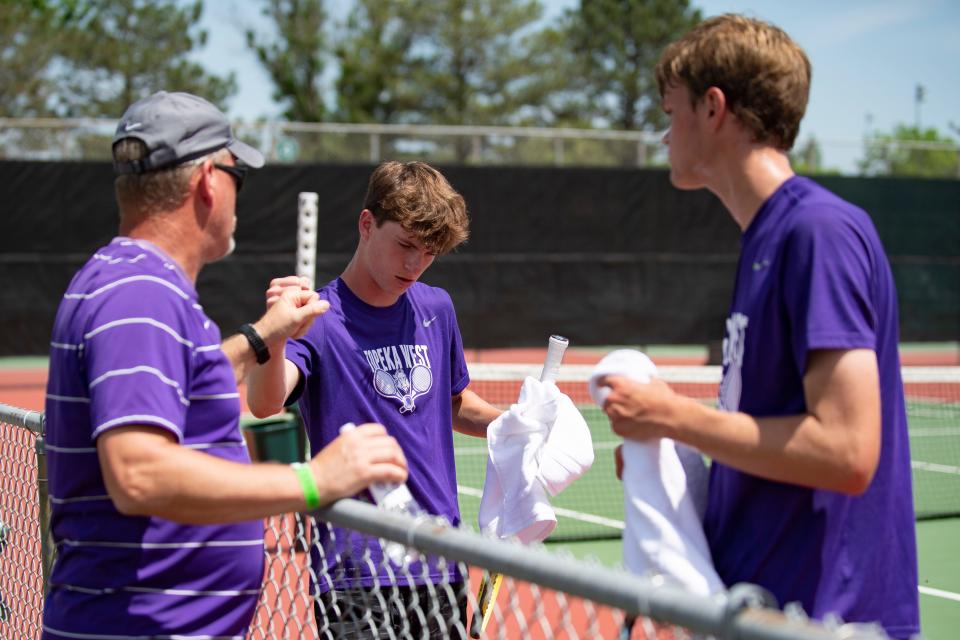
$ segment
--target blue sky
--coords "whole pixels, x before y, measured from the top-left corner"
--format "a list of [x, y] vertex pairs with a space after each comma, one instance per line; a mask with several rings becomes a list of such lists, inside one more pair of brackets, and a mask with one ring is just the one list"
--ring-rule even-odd
[[[949, 129], [950, 122], [960, 129], [960, 1], [943, 0], [693, 0], [706, 16], [727, 12], [743, 13], [771, 21], [787, 31], [806, 51], [813, 65], [813, 82], [807, 115], [801, 127], [800, 143], [812, 135], [823, 144], [826, 163], [846, 170], [861, 151], [860, 141], [868, 130], [890, 131], [897, 123], [914, 124], [916, 84], [924, 85], [926, 98], [920, 106], [920, 124], [937, 128], [941, 133], [960, 140], [960, 132]], [[244, 43], [243, 27], [258, 23], [258, 3], [234, 0], [207, 0], [202, 24], [209, 34], [208, 46], [196, 57], [213, 72], [235, 71], [240, 90], [230, 103], [230, 116], [250, 120], [259, 116], [274, 117], [280, 112], [272, 102], [270, 81]], [[555, 15], [575, 0], [544, 0], [548, 15]], [[328, 4], [341, 14], [349, 4], [347, 0], [334, 0]]]

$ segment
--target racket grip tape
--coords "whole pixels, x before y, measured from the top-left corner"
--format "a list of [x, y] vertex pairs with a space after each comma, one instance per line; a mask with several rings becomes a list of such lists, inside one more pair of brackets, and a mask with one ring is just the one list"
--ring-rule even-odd
[[569, 340], [563, 336], [555, 335], [551, 335], [548, 342], [547, 352], [540, 378], [542, 382], [556, 381], [559, 374], [559, 368], [563, 358], [566, 349], [569, 344]]
[[472, 617], [470, 628], [470, 638], [480, 638], [491, 620], [497, 598], [503, 579], [503, 574], [485, 572], [478, 592], [477, 607]]

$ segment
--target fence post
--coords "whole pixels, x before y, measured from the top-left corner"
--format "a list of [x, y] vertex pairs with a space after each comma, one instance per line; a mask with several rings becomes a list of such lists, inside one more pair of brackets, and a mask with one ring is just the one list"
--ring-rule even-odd
[[642, 168], [646, 166], [647, 160], [647, 146], [644, 140], [641, 137], [637, 142], [637, 167]]
[[369, 158], [371, 163], [379, 163], [381, 154], [380, 133], [370, 133], [369, 144]]
[[482, 162], [483, 146], [482, 138], [478, 135], [474, 135], [471, 139], [471, 158], [474, 163], [479, 164]]
[[50, 538], [50, 521], [47, 467], [45, 451], [45, 415], [43, 421], [43, 430], [35, 442], [35, 447], [37, 458], [38, 513], [40, 541], [41, 545], [41, 561], [43, 592], [45, 597], [49, 588], [49, 573], [52, 567], [53, 557], [53, 550]]

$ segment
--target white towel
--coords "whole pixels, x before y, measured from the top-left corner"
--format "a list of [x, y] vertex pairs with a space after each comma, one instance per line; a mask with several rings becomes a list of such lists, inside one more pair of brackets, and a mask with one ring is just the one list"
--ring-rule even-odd
[[[714, 569], [702, 526], [702, 509], [705, 505], [707, 472], [699, 452], [669, 439], [657, 439], [648, 441], [626, 440], [623, 445], [623, 482], [626, 528], [624, 534], [624, 562], [628, 569], [640, 575], [661, 575], [700, 595], [709, 595], [723, 590], [724, 586]], [[599, 377], [610, 375], [622, 375], [647, 384], [656, 374], [656, 367], [645, 354], [631, 350], [618, 350], [609, 354], [598, 363], [591, 376], [589, 387], [592, 398], [602, 406], [611, 389], [598, 385]]]
[[550, 496], [557, 496], [568, 486], [591, 468], [594, 460], [594, 454], [591, 434], [589, 426], [569, 396], [560, 392], [554, 383], [543, 383], [533, 381], [556, 397], [555, 412], [546, 440], [543, 444], [539, 455], [538, 478]]
[[545, 539], [556, 526], [556, 516], [549, 502], [548, 494], [554, 496], [589, 469], [593, 461], [593, 448], [588, 425], [571, 400], [552, 383], [545, 383], [528, 376], [522, 386], [518, 402], [489, 425], [487, 436], [489, 458], [478, 520], [482, 532], [501, 538], [514, 537], [525, 544]]

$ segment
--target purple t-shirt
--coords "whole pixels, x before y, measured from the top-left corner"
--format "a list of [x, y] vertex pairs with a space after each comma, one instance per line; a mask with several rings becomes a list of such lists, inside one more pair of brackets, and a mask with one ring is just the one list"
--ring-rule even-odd
[[[318, 291], [321, 298], [330, 301], [330, 310], [318, 319], [302, 339], [287, 342], [286, 357], [298, 367], [305, 381], [287, 401], [298, 400], [314, 455], [339, 435], [339, 428], [346, 423], [380, 422], [399, 443], [407, 459], [409, 472], [407, 484], [414, 498], [429, 513], [443, 516], [454, 526], [460, 522], [454, 459], [451, 398], [465, 389], [470, 381], [451, 297], [443, 290], [417, 282], [390, 307], [374, 307], [360, 300], [339, 277]], [[335, 579], [337, 589], [372, 585], [367, 563], [350, 564], [349, 557], [338, 570], [345, 572], [343, 579]], [[356, 559], [369, 540], [354, 534], [352, 557]], [[381, 566], [379, 546], [370, 544], [373, 563]], [[409, 573], [420, 576], [420, 567], [415, 563]], [[434, 565], [429, 572], [433, 579], [440, 577]], [[395, 582], [406, 584], [405, 578], [398, 576]], [[390, 580], [384, 570], [380, 571], [384, 581]], [[333, 569], [327, 566], [322, 572], [329, 575]]]
[[810, 350], [867, 348], [877, 352], [882, 409], [882, 446], [878, 469], [867, 491], [858, 497], [766, 480], [714, 462], [712, 468], [705, 529], [718, 573], [727, 585], [743, 581], [765, 586], [783, 603], [798, 601], [815, 619], [833, 613], [847, 621], [880, 622], [893, 637], [907, 637], [919, 631], [916, 546], [908, 434], [898, 352], [898, 312], [892, 274], [876, 231], [867, 214], [805, 178], [795, 176], [782, 185], [764, 204], [742, 237], [742, 250], [723, 349], [724, 372], [719, 401], [722, 408], [759, 417], [806, 413], [803, 379]]
[[96, 437], [110, 429], [133, 424], [154, 426], [172, 434], [181, 445], [234, 462], [249, 463], [249, 456], [238, 427], [240, 404], [232, 367], [220, 347], [220, 332], [199, 307], [194, 287], [174, 262], [151, 243], [120, 237], [98, 251], [74, 276], [60, 305], [53, 330], [46, 401], [47, 452], [53, 537], [58, 550], [44, 609], [44, 638], [198, 637], [243, 638], [252, 619], [263, 577], [263, 522], [205, 526], [184, 525], [158, 518], [120, 515], [107, 495], [96, 449]]

